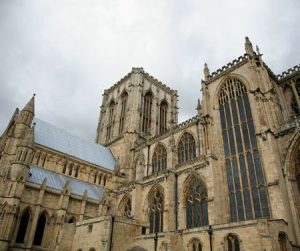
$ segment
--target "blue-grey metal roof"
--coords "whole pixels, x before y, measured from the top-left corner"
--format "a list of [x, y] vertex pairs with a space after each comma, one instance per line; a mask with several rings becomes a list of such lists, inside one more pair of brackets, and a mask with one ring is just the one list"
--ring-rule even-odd
[[65, 131], [50, 124], [44, 121], [39, 119], [35, 119], [34, 122], [35, 122], [34, 133], [35, 143], [39, 144], [58, 151], [80, 159], [88, 162], [105, 168], [110, 170], [114, 170], [116, 161], [110, 150], [102, 145], [86, 141]]
[[47, 187], [62, 191], [67, 182], [69, 182], [71, 189], [70, 193], [76, 195], [83, 196], [85, 189], [87, 192], [87, 197], [96, 200], [102, 200], [105, 190], [105, 188], [87, 182], [81, 181], [71, 177], [66, 176], [38, 167], [30, 165], [30, 172], [32, 174], [28, 177], [27, 181], [37, 184], [42, 184], [45, 178], [47, 179]]

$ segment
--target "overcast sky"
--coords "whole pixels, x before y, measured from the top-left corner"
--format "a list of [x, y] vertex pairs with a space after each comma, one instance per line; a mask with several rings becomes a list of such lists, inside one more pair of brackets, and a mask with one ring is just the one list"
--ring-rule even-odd
[[195, 107], [200, 94], [200, 83], [203, 76], [203, 65], [206, 61], [211, 71], [216, 70], [244, 53], [244, 36], [249, 36], [254, 46], [258, 44], [267, 64], [277, 74], [299, 63], [300, 49], [299, 25], [300, 21], [300, 0], [189, 0], [185, 1], [167, 0], [48, 0], [0, 0], [0, 134], [2, 133], [16, 107], [23, 107], [35, 92], [36, 96], [36, 116], [57, 126], [94, 142], [103, 90], [109, 87], [130, 71], [132, 67], [140, 67], [172, 88], [178, 90], [180, 111], [179, 119], [182, 121], [196, 114]]

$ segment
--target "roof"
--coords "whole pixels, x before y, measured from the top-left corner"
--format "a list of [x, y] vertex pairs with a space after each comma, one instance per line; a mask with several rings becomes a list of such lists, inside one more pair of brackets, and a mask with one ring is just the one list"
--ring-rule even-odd
[[35, 143], [52, 149], [60, 152], [77, 158], [102, 167], [110, 170], [114, 170], [116, 161], [110, 149], [103, 146], [99, 144], [93, 143], [80, 138], [50, 124], [42, 120], [35, 118], [34, 137]]
[[41, 185], [46, 178], [47, 182], [47, 187], [62, 191], [68, 181], [71, 188], [71, 194], [83, 196], [86, 189], [87, 193], [87, 197], [91, 199], [97, 200], [101, 200], [104, 196], [105, 188], [87, 182], [81, 181], [77, 179], [60, 174], [38, 167], [30, 165], [30, 177], [28, 177], [27, 181], [33, 183]]

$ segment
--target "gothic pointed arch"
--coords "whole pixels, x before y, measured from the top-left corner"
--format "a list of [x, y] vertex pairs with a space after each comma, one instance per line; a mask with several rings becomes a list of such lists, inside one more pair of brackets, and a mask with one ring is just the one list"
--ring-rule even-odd
[[125, 194], [121, 200], [118, 207], [118, 211], [120, 216], [125, 216], [123, 217], [131, 218], [132, 216], [132, 199], [131, 195], [127, 194]]
[[119, 123], [119, 134], [121, 134], [124, 130], [126, 114], [128, 99], [128, 94], [126, 90], [125, 89], [121, 95], [120, 100], [121, 98], [121, 109]]
[[202, 244], [200, 240], [199, 239], [194, 237], [194, 238], [191, 239], [188, 244], [188, 250], [191, 251], [200, 251], [204, 250], [202, 248]]
[[240, 251], [241, 249], [241, 242], [239, 238], [236, 234], [230, 233], [226, 236], [225, 240], [226, 250], [229, 251]]
[[107, 133], [106, 137], [107, 141], [111, 139], [112, 139], [114, 126], [114, 118], [115, 108], [116, 104], [114, 100], [112, 99], [109, 104], [109, 109], [107, 129]]
[[152, 167], [153, 173], [155, 173], [166, 170], [167, 168], [167, 151], [164, 145], [160, 143], [159, 144], [158, 143], [154, 149], [152, 157]]
[[186, 222], [186, 228], [193, 228], [208, 225], [208, 210], [207, 193], [207, 189], [204, 182], [202, 180], [197, 174], [193, 173], [192, 172], [186, 180], [184, 184], [183, 195], [182, 194], [183, 199], [183, 203], [185, 208]]
[[194, 138], [192, 134], [188, 132], [184, 132], [180, 138], [178, 145], [178, 163], [182, 163], [193, 159], [196, 157], [196, 143]]
[[148, 196], [148, 210], [149, 214], [148, 214], [150, 226], [150, 233], [155, 233], [162, 232], [163, 230], [163, 221], [164, 201], [164, 193], [163, 188], [159, 185], [155, 185], [149, 192], [147, 198]]
[[278, 236], [279, 251], [286, 251], [288, 250], [287, 246], [288, 238], [286, 233], [282, 232], [280, 232]]
[[150, 134], [151, 133], [152, 111], [153, 95], [151, 91], [152, 90], [150, 90], [146, 92], [143, 98], [143, 102], [142, 119], [142, 132], [146, 134]]
[[236, 77], [229, 77], [223, 82], [219, 91], [218, 99], [224, 150], [228, 189], [229, 195], [230, 217], [231, 221], [238, 221], [259, 218], [269, 218], [270, 216], [267, 191], [261, 159], [258, 149], [251, 108], [248, 95], [248, 91], [240, 79]]
[[43, 242], [43, 238], [45, 233], [47, 221], [48, 219], [48, 215], [46, 211], [43, 211], [39, 216], [37, 223], [34, 237], [33, 241], [33, 245], [40, 246], [41, 246]]
[[21, 214], [19, 226], [17, 232], [16, 241], [14, 242], [19, 243], [24, 243], [27, 231], [28, 231], [28, 227], [31, 219], [31, 215], [30, 208], [28, 207], [24, 209]]
[[168, 104], [166, 100], [165, 99], [161, 101], [160, 106], [159, 123], [159, 133], [161, 134], [167, 131], [167, 120], [168, 108]]

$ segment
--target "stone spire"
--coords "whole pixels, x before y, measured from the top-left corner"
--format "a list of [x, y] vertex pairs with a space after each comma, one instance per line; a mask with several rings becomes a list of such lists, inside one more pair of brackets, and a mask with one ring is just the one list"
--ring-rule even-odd
[[209, 69], [207, 65], [207, 63], [205, 63], [204, 66], [204, 74], [205, 80], [208, 80], [209, 74], [210, 74]]
[[35, 99], [35, 95], [34, 93], [32, 97], [22, 110], [23, 111], [32, 112], [30, 113], [34, 114], [34, 105]]
[[252, 44], [247, 36], [245, 38], [245, 50], [247, 54], [251, 57], [255, 56], [254, 55], [254, 53]]

